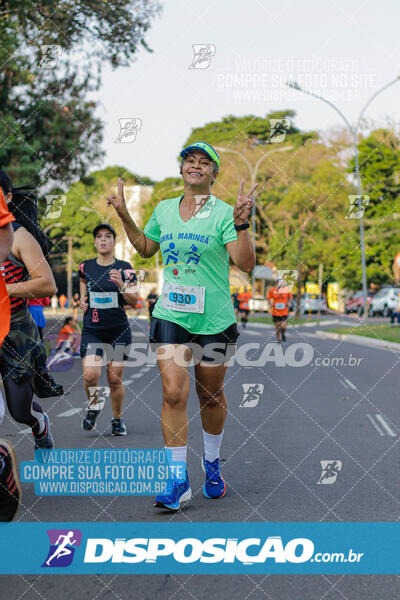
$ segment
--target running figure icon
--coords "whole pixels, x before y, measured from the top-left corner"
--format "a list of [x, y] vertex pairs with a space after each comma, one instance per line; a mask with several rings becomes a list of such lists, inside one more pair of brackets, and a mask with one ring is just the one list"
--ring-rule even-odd
[[197, 254], [197, 252], [198, 248], [194, 245], [192, 244], [190, 247], [190, 251], [185, 253], [184, 256], [188, 256], [188, 260], [187, 258], [186, 264], [189, 264], [193, 260], [194, 264], [198, 264], [200, 259], [201, 255]]
[[164, 250], [162, 254], [168, 253], [167, 254], [167, 256], [165, 264], [167, 266], [170, 262], [171, 261], [175, 265], [178, 261], [178, 257], [179, 251], [175, 252], [174, 250], [175, 246], [175, 242], [171, 242], [166, 250]]
[[51, 561], [55, 558], [60, 558], [67, 555], [71, 554], [72, 550], [66, 546], [70, 545], [74, 545], [78, 541], [73, 539], [74, 531], [70, 531], [65, 535], [60, 535], [55, 543], [58, 546], [53, 555], [49, 557], [45, 564], [49, 566]]

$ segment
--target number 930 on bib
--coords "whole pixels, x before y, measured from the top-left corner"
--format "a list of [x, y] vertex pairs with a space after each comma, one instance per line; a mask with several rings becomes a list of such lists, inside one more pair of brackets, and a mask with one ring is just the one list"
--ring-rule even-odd
[[186, 286], [165, 282], [164, 281], [162, 296], [162, 305], [164, 309], [176, 310], [177, 311], [195, 313], [204, 313], [205, 287], [197, 286]]

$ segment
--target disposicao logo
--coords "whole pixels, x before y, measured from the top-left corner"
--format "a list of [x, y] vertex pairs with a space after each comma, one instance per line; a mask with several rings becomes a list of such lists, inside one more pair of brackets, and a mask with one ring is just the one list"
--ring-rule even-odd
[[67, 567], [72, 563], [75, 551], [75, 547], [79, 547], [82, 539], [82, 534], [80, 530], [56, 529], [47, 530], [50, 542], [50, 548], [46, 559], [41, 566], [44, 567]]
[[289, 541], [285, 546], [280, 536], [271, 536], [264, 540], [257, 538], [248, 538], [243, 540], [222, 538], [211, 538], [203, 541], [196, 538], [183, 538], [178, 541], [168, 538], [118, 538], [114, 540], [103, 538], [88, 538], [84, 558], [84, 563], [104, 563], [110, 561], [114, 563], [156, 563], [159, 558], [166, 557], [172, 558], [179, 563], [233, 563], [237, 561], [249, 565], [257, 563], [264, 563], [267, 559], [271, 559], [278, 563], [302, 563], [310, 560], [314, 552], [314, 545], [312, 541], [306, 538], [297, 538]]

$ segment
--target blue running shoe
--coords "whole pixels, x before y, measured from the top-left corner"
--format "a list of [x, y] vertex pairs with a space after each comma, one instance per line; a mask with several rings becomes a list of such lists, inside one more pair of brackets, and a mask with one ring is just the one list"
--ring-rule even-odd
[[188, 502], [192, 496], [191, 490], [189, 486], [189, 478], [186, 470], [186, 477], [185, 481], [179, 481], [176, 479], [172, 478], [168, 480], [166, 492], [157, 496], [154, 502], [154, 506], [157, 508], [164, 508], [173, 511], [177, 511], [181, 508], [181, 504]]
[[35, 450], [38, 449], [50, 449], [54, 448], [54, 442], [50, 430], [48, 415], [44, 412], [43, 414], [45, 425], [45, 431], [39, 436], [34, 435], [35, 446]]
[[211, 499], [215, 499], [220, 498], [224, 496], [226, 492], [226, 486], [225, 481], [221, 475], [219, 458], [218, 458], [212, 462], [206, 460], [203, 454], [201, 465], [206, 475], [206, 480], [203, 488], [203, 492], [205, 497]]

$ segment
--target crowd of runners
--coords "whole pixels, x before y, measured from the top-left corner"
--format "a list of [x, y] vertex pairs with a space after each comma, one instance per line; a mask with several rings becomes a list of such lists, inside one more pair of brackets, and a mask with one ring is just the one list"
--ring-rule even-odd
[[[204, 449], [200, 467], [205, 471], [204, 495], [211, 500], [225, 496], [226, 486], [221, 472], [220, 453], [227, 411], [224, 383], [228, 360], [234, 352], [239, 333], [238, 322], [245, 329], [250, 311], [251, 287], [246, 287], [231, 296], [229, 281], [229, 260], [245, 273], [251, 273], [255, 264], [255, 253], [249, 230], [249, 218], [254, 204], [257, 185], [245, 192], [245, 182], [241, 181], [235, 205], [230, 205], [212, 194], [212, 187], [219, 173], [220, 160], [216, 151], [208, 143], [195, 142], [180, 152], [180, 170], [185, 191], [181, 196], [164, 200], [157, 205], [142, 231], [134, 221], [126, 206], [123, 181], [118, 181], [116, 193], [107, 198], [106, 204], [113, 207], [133, 248], [144, 258], [150, 258], [160, 250], [163, 258], [163, 287], [160, 297], [153, 288], [147, 299], [150, 322], [149, 341], [156, 355], [162, 384], [161, 425], [165, 448], [170, 450], [170, 461], [186, 465], [188, 430], [187, 404], [190, 384], [188, 368], [173, 357], [178, 346], [184, 345], [188, 366], [195, 347], [200, 348], [200, 357], [195, 363], [195, 385], [199, 403]], [[0, 261], [2, 273], [0, 280], [0, 370], [8, 412], [14, 420], [31, 428], [35, 449], [52, 449], [54, 445], [48, 417], [37, 399], [63, 394], [63, 388], [50, 376], [46, 366], [47, 356], [42, 340], [45, 323], [43, 308], [56, 293], [56, 285], [47, 259], [50, 249], [49, 240], [39, 226], [36, 196], [28, 189], [14, 187], [6, 172], [0, 170]], [[94, 256], [79, 265], [80, 292], [73, 297], [73, 316], [67, 316], [57, 340], [57, 350], [81, 355], [84, 387], [88, 403], [82, 426], [85, 431], [94, 430], [102, 403], [96, 392], [104, 363], [109, 388], [112, 413], [111, 435], [127, 435], [127, 429], [122, 417], [125, 389], [123, 383], [125, 352], [131, 341], [131, 332], [125, 307], [138, 305], [139, 287], [135, 271], [130, 263], [114, 257], [116, 233], [111, 224], [101, 223], [93, 230]], [[0, 439], [0, 520], [11, 520], [18, 506], [21, 493], [14, 450], [9, 442]], [[185, 467], [181, 478], [171, 477], [165, 492], [156, 497], [154, 506], [176, 511], [191, 498], [189, 475]], [[291, 294], [279, 279], [268, 294], [278, 342], [284, 341]], [[78, 324], [78, 309], [84, 313], [82, 331]], [[218, 343], [218, 351], [210, 354], [209, 347]], [[107, 349], [112, 348], [113, 355], [103, 360]]]

